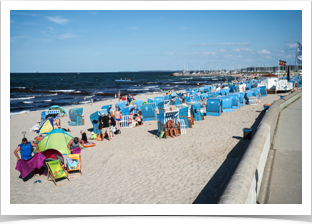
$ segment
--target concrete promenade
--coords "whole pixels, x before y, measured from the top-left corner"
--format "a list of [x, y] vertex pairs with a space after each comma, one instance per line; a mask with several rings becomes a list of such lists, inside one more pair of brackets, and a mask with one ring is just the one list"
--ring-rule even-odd
[[273, 144], [273, 152], [274, 150], [273, 162], [271, 168], [271, 174], [269, 183], [267, 187], [267, 192], [264, 204], [265, 203], [270, 204], [302, 204], [302, 97], [281, 111], [277, 127]]

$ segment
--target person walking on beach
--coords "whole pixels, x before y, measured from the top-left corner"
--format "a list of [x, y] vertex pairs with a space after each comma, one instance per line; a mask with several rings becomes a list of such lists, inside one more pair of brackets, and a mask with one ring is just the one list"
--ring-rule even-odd
[[86, 101], [86, 97], [84, 97], [84, 101]]
[[91, 106], [93, 106], [93, 96], [91, 96]]
[[121, 99], [121, 95], [120, 97], [121, 94], [119, 89], [118, 94], [118, 98], [120, 102]]

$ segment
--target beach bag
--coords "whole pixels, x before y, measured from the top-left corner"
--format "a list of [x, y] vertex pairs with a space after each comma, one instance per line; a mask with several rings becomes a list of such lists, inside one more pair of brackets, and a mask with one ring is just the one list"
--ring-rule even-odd
[[97, 134], [93, 134], [91, 138], [93, 140], [95, 140], [97, 138]]
[[163, 131], [162, 130], [159, 134], [159, 139], [163, 138], [165, 132]]
[[110, 129], [111, 132], [115, 132], [116, 130], [117, 129], [113, 126], [111, 126]]

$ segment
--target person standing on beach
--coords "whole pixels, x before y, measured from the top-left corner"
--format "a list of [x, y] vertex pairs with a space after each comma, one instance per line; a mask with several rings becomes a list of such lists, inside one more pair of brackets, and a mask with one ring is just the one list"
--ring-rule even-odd
[[[39, 153], [39, 148], [37, 144], [33, 143], [27, 141], [27, 138], [23, 138], [22, 141], [22, 143], [18, 145], [18, 146], [14, 152], [14, 153], [17, 158], [17, 160], [23, 159], [26, 160], [32, 157], [31, 152], [32, 154], [32, 146], [36, 147], [36, 152]], [[18, 155], [18, 151], [20, 151], [21, 155], [21, 159]]]
[[119, 102], [121, 98], [120, 94], [121, 96], [120, 89], [118, 92], [118, 96]]
[[86, 101], [86, 97], [84, 97], [84, 101]]
[[99, 116], [100, 123], [99, 127], [101, 131], [102, 138], [102, 142], [103, 141], [106, 134], [107, 134], [109, 138], [109, 142], [111, 140], [110, 136], [109, 125], [109, 118], [104, 112], [100, 118]]
[[91, 106], [93, 106], [93, 95], [91, 98]]
[[117, 133], [121, 134], [120, 127], [120, 122], [122, 117], [122, 113], [120, 112], [118, 106], [116, 109], [115, 115], [116, 123], [116, 127]]

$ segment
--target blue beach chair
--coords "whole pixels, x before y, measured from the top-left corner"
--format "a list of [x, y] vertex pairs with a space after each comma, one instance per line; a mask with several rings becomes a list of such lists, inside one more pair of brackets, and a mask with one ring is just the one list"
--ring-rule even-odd
[[268, 96], [267, 95], [266, 86], [259, 86], [258, 88], [260, 89], [260, 93], [262, 97]]
[[220, 116], [221, 114], [221, 99], [217, 98], [208, 98], [210, 99], [206, 100], [207, 105], [206, 106], [206, 117], [207, 115], [212, 116]]
[[144, 121], [156, 120], [157, 116], [156, 108], [156, 104], [154, 103], [147, 103], [143, 105], [142, 104], [141, 110], [143, 118], [143, 122]]
[[150, 98], [147, 98], [147, 103], [154, 103], [154, 100]]
[[186, 128], [192, 128], [192, 124], [191, 117], [188, 117], [189, 109], [189, 107], [183, 107], [179, 109], [179, 116], [180, 120], [184, 120], [184, 122], [186, 126]]
[[47, 119], [47, 117], [53, 117], [54, 119], [58, 119], [60, 114], [60, 111], [58, 110], [47, 110], [42, 112], [41, 113], [41, 123]]
[[254, 96], [253, 95], [253, 91], [249, 90], [246, 90], [245, 93], [245, 99], [247, 104], [249, 105], [250, 104], [249, 101], [250, 97]]
[[236, 94], [230, 94], [227, 96], [232, 98], [232, 108], [235, 109], [239, 109], [240, 107], [240, 99], [239, 101], [240, 96], [237, 92]]
[[98, 111], [90, 115], [90, 119], [93, 126], [93, 132], [96, 134], [100, 134], [99, 124], [98, 122], [99, 118]]
[[108, 113], [107, 109], [101, 109], [98, 111], [98, 115], [101, 116], [102, 116], [102, 114], [108, 115]]
[[102, 109], [106, 109], [109, 114], [112, 107], [112, 103], [111, 105], [105, 105], [100, 108]]
[[200, 121], [202, 120], [201, 111], [200, 112], [202, 103], [200, 102], [195, 102], [190, 104], [191, 106], [191, 113], [193, 116], [195, 121]]
[[168, 111], [170, 112], [166, 112], [158, 114], [157, 117], [158, 132], [159, 134], [162, 130], [164, 133], [163, 137], [165, 138], [169, 137], [169, 132], [166, 125], [168, 120], [174, 119], [174, 123], [178, 125], [178, 129], [176, 129], [178, 135], [179, 134], [181, 133], [180, 124], [178, 123], [179, 115], [179, 111]]
[[182, 99], [180, 97], [176, 97], [175, 101], [173, 101], [173, 104], [176, 106], [181, 104], [182, 103]]
[[239, 94], [240, 98], [239, 96], [240, 103], [240, 107], [245, 106], [246, 102], [245, 104], [245, 97], [244, 99], [245, 93], [243, 92], [239, 92], [236, 94]]
[[219, 97], [221, 100], [221, 106], [222, 112], [231, 112], [233, 111], [232, 104], [232, 98], [227, 96], [223, 96]]
[[162, 102], [164, 102], [164, 97], [162, 96], [158, 97], [155, 97], [154, 100], [155, 104], [156, 102], [156, 109], [158, 109], [158, 104]]
[[115, 111], [118, 107], [120, 111], [125, 108], [126, 108], [126, 101], [121, 101], [115, 104]]
[[127, 107], [122, 109], [121, 111], [122, 115], [127, 115], [134, 114], [136, 111], [136, 106], [134, 105], [129, 105], [131, 106], [127, 106]]
[[136, 106], [137, 110], [141, 110], [141, 108], [143, 104], [143, 100], [137, 100], [133, 102], [132, 105]]
[[82, 116], [83, 112], [83, 108], [73, 108], [69, 110], [69, 116], [70, 122], [69, 120], [69, 125], [74, 126], [80, 126], [84, 125], [84, 116]]

